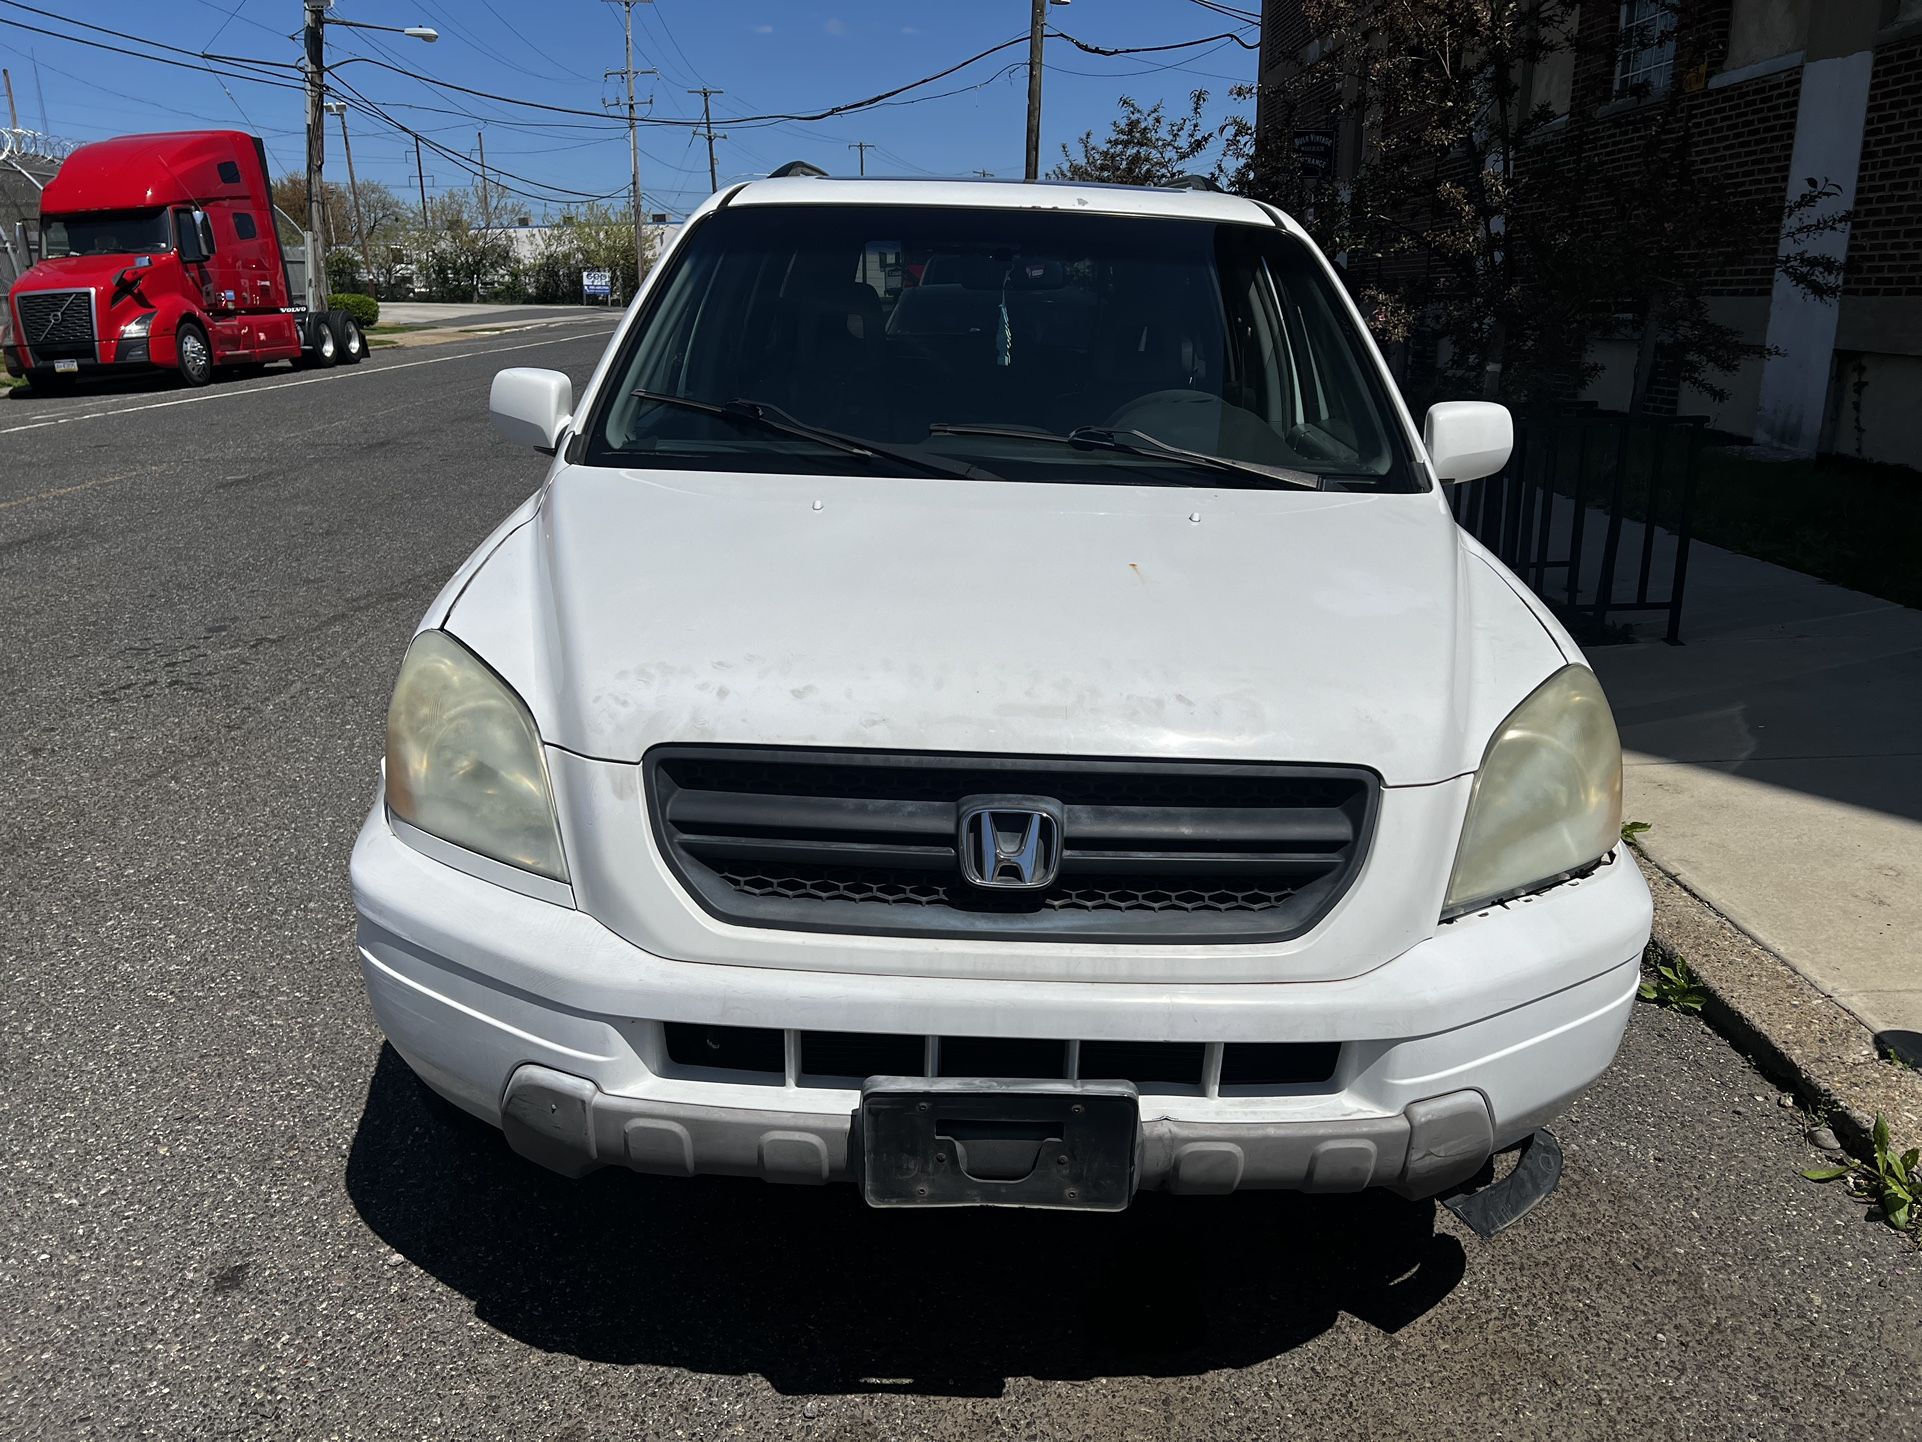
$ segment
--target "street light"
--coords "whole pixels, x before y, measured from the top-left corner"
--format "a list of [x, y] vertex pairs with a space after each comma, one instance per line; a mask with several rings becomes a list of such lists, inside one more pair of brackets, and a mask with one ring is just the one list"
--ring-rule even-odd
[[313, 239], [308, 262], [308, 301], [310, 310], [318, 310], [325, 256], [314, 253], [321, 250], [321, 188], [324, 157], [325, 71], [323, 28], [328, 25], [401, 34], [430, 44], [438, 40], [438, 30], [424, 26], [392, 27], [340, 19], [326, 13], [333, 0], [302, 0], [304, 16], [303, 36], [306, 65], [307, 105], [306, 130], [307, 150], [308, 228]]
[[1026, 180], [1038, 180], [1043, 44], [1047, 11], [1050, 4], [1066, 6], [1071, 0], [1033, 0], [1031, 22], [1026, 149]]

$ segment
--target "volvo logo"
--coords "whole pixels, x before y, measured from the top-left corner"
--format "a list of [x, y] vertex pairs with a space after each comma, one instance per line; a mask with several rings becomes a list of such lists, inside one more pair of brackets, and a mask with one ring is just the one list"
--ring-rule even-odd
[[1046, 798], [1012, 796], [966, 797], [959, 806], [958, 850], [964, 879], [973, 886], [1001, 890], [1039, 890], [1054, 883], [1062, 855], [1063, 813], [1060, 804]]

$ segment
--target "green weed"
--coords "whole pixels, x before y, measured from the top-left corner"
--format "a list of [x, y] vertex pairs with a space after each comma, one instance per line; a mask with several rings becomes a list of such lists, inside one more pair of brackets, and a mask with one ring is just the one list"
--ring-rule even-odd
[[1912, 1148], [1898, 1155], [1893, 1151], [1886, 1119], [1878, 1114], [1872, 1132], [1873, 1164], [1855, 1160], [1843, 1165], [1805, 1169], [1801, 1175], [1812, 1181], [1826, 1182], [1847, 1178], [1850, 1192], [1878, 1207], [1886, 1224], [1902, 1232], [1922, 1228], [1922, 1149]]
[[1655, 961], [1653, 977], [1644, 977], [1638, 988], [1638, 995], [1642, 1000], [1688, 1013], [1699, 1013], [1708, 995], [1684, 959], [1678, 956], [1673, 962]]

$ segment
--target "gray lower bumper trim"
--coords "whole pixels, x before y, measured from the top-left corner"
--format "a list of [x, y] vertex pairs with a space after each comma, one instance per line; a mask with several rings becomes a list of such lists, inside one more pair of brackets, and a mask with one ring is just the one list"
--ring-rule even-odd
[[[855, 1118], [851, 1113], [809, 1113], [735, 1109], [662, 1102], [603, 1093], [589, 1081], [537, 1065], [524, 1065], [509, 1080], [503, 1104], [503, 1130], [515, 1151], [553, 1170], [576, 1177], [605, 1164], [665, 1175], [717, 1174], [755, 1176], [774, 1182], [814, 1184], [849, 1179]], [[1137, 1187], [1200, 1194], [1259, 1187], [1342, 1193], [1380, 1185], [1412, 1197], [1431, 1196], [1471, 1177], [1494, 1150], [1492, 1123], [1485, 1100], [1479, 1092], [1461, 1091], [1412, 1104], [1401, 1115], [1336, 1121], [1222, 1124], [1152, 1120], [1143, 1123]]]

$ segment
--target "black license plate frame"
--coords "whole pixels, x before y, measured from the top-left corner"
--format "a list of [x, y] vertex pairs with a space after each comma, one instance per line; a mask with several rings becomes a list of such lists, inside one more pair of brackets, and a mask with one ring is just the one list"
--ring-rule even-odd
[[[976, 1078], [872, 1077], [864, 1083], [859, 1114], [864, 1198], [875, 1207], [993, 1206], [1118, 1212], [1129, 1206], [1135, 1187], [1140, 1146], [1139, 1097], [1132, 1082]], [[1023, 1169], [1029, 1147], [1033, 1148], [1033, 1166]]]

